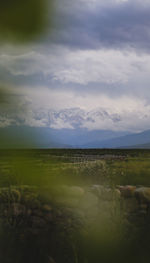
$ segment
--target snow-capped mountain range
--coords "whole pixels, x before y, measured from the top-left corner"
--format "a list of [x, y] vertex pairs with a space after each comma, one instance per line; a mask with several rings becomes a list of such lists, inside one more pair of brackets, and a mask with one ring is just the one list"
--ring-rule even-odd
[[99, 108], [87, 111], [79, 108], [61, 109], [58, 110], [42, 108], [36, 108], [32, 109], [23, 109], [14, 112], [10, 110], [6, 111], [1, 111], [0, 118], [0, 132], [4, 138], [8, 135], [7, 143], [11, 146], [12, 134], [14, 139], [14, 144], [20, 140], [20, 146], [23, 141], [32, 141], [38, 147], [50, 148], [53, 147], [73, 147], [98, 148], [121, 147], [123, 146], [128, 147], [134, 145], [149, 143], [150, 141], [150, 134], [149, 127], [142, 129], [149, 132], [141, 133], [141, 130], [136, 130], [138, 123], [148, 124], [149, 114], [146, 115], [140, 112], [135, 117], [135, 113], [131, 111], [129, 115], [127, 111], [121, 112], [107, 110], [103, 108]]
[[[42, 126], [50, 127], [55, 129], [59, 129], [68, 128], [68, 129], [85, 128], [92, 129], [93, 126], [97, 124], [109, 122], [114, 123], [121, 121], [121, 117], [119, 114], [115, 113], [111, 113], [101, 108], [89, 111], [86, 111], [82, 109], [78, 108], [70, 108], [72, 109], [52, 110], [39, 109], [37, 110], [32, 112], [32, 118], [34, 121], [35, 126], [37, 124], [36, 123]], [[32, 122], [31, 125], [32, 127]]]
[[77, 129], [100, 130], [127, 131], [134, 132], [139, 132], [150, 128], [150, 113], [148, 110], [146, 114], [142, 109], [137, 112], [128, 109], [121, 111], [117, 111], [116, 109], [112, 109], [98, 108], [90, 110], [82, 109], [77, 107], [75, 108], [57, 109], [35, 107], [31, 108], [30, 107], [24, 108], [19, 108], [16, 112], [11, 109], [8, 109], [7, 112], [2, 110], [0, 114], [0, 127], [4, 127], [12, 125], [23, 125], [33, 127], [47, 127], [58, 130], [65, 129]]

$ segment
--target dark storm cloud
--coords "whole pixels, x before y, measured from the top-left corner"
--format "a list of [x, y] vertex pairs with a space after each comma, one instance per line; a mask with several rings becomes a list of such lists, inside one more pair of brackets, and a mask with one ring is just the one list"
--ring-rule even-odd
[[[67, 45], [72, 48], [82, 48], [80, 49], [89, 48], [98, 48], [102, 47], [107, 48], [120, 48], [125, 47], [144, 50], [145, 51], [150, 51], [150, 5], [146, 2], [137, 1], [133, 0], [119, 3], [113, 5], [111, 4], [93, 8], [78, 9], [73, 12], [72, 13], [71, 9], [66, 11], [63, 9], [59, 14], [59, 24], [55, 29], [52, 36], [51, 40], [55, 42], [55, 43]], [[62, 24], [62, 27], [59, 26]]]

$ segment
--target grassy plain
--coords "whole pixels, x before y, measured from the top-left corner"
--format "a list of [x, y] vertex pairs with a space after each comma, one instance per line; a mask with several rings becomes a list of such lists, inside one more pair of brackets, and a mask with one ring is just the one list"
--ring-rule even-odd
[[[51, 177], [57, 177], [57, 175], [62, 182], [66, 177], [70, 182], [70, 179], [79, 181], [86, 185], [90, 183], [95, 184], [99, 183], [114, 184], [112, 185], [121, 184], [125, 185], [129, 184], [150, 186], [150, 150], [114, 150], [108, 149], [104, 150], [94, 149], [52, 149], [48, 150], [42, 149], [44, 150], [20, 150], [14, 151], [4, 150], [0, 152], [0, 185], [2, 186], [6, 184], [16, 184], [17, 176], [24, 183], [33, 183], [38, 184], [38, 180], [50, 180], [51, 183]], [[37, 174], [30, 176], [34, 170]], [[25, 171], [29, 168], [29, 171]]]

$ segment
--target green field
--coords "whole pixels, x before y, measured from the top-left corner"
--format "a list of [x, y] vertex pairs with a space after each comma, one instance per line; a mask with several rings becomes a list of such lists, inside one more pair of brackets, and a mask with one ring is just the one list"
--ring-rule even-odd
[[69, 149], [52, 149], [50, 150], [20, 150], [12, 151], [4, 150], [0, 152], [0, 257], [0, 262], [5, 263], [20, 263], [24, 262], [47, 263], [83, 263], [116, 262], [149, 262], [150, 226], [149, 195], [139, 203], [134, 194], [130, 193], [126, 189], [124, 195], [120, 192], [119, 187], [130, 185], [136, 189], [149, 189], [150, 185], [150, 150], [101, 150], [95, 149], [91, 150]]
[[79, 150], [81, 149], [73, 150], [58, 150], [50, 150], [10, 151], [6, 150], [0, 152], [0, 185], [5, 186], [19, 183], [20, 184], [38, 184], [38, 182], [42, 180], [44, 184], [51, 183], [51, 179], [59, 178], [59, 179], [63, 184], [67, 178], [68, 182], [73, 183], [87, 185], [91, 184], [126, 185], [130, 184], [137, 185], [150, 186], [150, 150], [93, 150]]

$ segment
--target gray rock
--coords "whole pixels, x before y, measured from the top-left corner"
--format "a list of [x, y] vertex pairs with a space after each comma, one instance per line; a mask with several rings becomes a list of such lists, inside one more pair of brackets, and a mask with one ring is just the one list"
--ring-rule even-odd
[[150, 204], [150, 187], [141, 187], [136, 189], [134, 194], [140, 205], [141, 204], [145, 204], [143, 203], [148, 204]]
[[122, 197], [125, 198], [132, 198], [134, 195], [135, 189], [136, 191], [136, 186], [127, 185], [125, 186], [117, 186], [117, 190], [118, 188], [120, 192]]
[[91, 192], [96, 195], [99, 199], [107, 201], [115, 200], [120, 198], [120, 191], [117, 189], [113, 189], [106, 187], [105, 187], [101, 185], [93, 185], [90, 189]]

